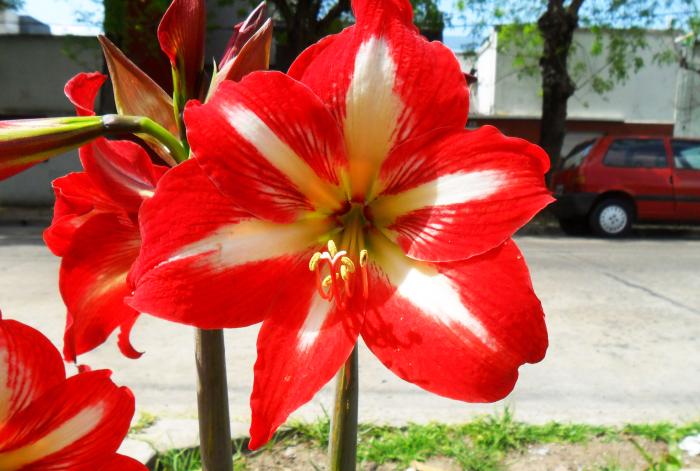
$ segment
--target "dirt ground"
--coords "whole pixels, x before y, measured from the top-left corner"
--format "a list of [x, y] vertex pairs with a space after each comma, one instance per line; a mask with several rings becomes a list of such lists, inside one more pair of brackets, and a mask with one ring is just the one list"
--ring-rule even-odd
[[[603, 439], [596, 439], [584, 444], [536, 444], [523, 451], [511, 453], [505, 457], [500, 468], [504, 471], [644, 471], [649, 470], [649, 465], [640, 452], [628, 441], [610, 441]], [[306, 444], [292, 446], [276, 447], [258, 455], [247, 456], [244, 470], [249, 471], [274, 471], [327, 470], [325, 450], [310, 447]], [[363, 471], [461, 471], [462, 469], [454, 458], [434, 457], [422, 463], [416, 462], [407, 467], [394, 464], [383, 464], [365, 463], [357, 468]], [[648, 441], [639, 438], [638, 442], [658, 464], [668, 453], [668, 447], [663, 443]], [[685, 454], [677, 454], [683, 460], [683, 471], [700, 471], [700, 456], [692, 458]]]

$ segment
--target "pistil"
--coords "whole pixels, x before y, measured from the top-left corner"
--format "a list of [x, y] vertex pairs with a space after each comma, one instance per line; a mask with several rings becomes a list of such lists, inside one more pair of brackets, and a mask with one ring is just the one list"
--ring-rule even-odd
[[[348, 300], [353, 296], [354, 288], [354, 276], [357, 271], [356, 266], [345, 250], [338, 250], [334, 241], [329, 239], [326, 251], [314, 253], [309, 262], [309, 270], [316, 273], [316, 285], [319, 295], [330, 302], [334, 300], [341, 309], [346, 309]], [[359, 260], [362, 284], [363, 296], [366, 300], [368, 291], [367, 270], [367, 250], [361, 250]], [[324, 277], [324, 267], [328, 268], [327, 273]]]

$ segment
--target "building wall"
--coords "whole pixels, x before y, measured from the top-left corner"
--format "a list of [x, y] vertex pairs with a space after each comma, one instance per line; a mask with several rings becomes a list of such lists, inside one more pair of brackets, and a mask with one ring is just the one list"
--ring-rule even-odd
[[[639, 53], [644, 58], [645, 66], [636, 73], [632, 70], [627, 81], [617, 85], [609, 92], [601, 95], [595, 92], [589, 84], [582, 86], [568, 102], [569, 120], [600, 120], [635, 122], [674, 123], [676, 85], [679, 69], [677, 64], [660, 65], [653, 63], [653, 55], [672, 47], [673, 35], [650, 30], [647, 37], [649, 47]], [[535, 75], [519, 75], [513, 65], [514, 53], [509, 51], [497, 51], [497, 38], [495, 33], [482, 53], [478, 64], [486, 67], [482, 76], [482, 67], [478, 68], [479, 83], [477, 92], [479, 107], [473, 110], [475, 114], [508, 117], [539, 117], [541, 113], [541, 77], [539, 73]], [[586, 30], [576, 31], [574, 41], [578, 46], [570, 63], [571, 68], [576, 63], [585, 63], [587, 71], [583, 76], [590, 76], [590, 72], [605, 68], [606, 61], [605, 52], [598, 56], [591, 56], [589, 52], [594, 39], [594, 34]], [[496, 54], [495, 73], [490, 55]]]
[[[76, 74], [83, 71], [102, 71], [102, 60], [96, 39], [84, 37], [18, 35], [0, 35], [0, 119], [74, 115], [74, 109], [63, 93], [64, 84]], [[9, 179], [0, 182], [0, 205], [11, 206], [47, 206], [53, 204], [52, 180], [69, 172], [81, 169], [75, 151], [40, 164]]]

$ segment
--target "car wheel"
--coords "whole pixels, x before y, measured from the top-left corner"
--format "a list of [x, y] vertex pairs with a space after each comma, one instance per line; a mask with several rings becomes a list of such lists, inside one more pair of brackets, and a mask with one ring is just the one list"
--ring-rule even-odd
[[629, 233], [633, 220], [634, 214], [631, 204], [626, 201], [621, 199], [612, 198], [604, 200], [597, 204], [590, 216], [589, 222], [591, 227], [596, 234], [603, 237], [623, 237]]
[[563, 232], [568, 235], [584, 235], [588, 232], [589, 228], [585, 219], [577, 218], [559, 218], [558, 221], [560, 227]]

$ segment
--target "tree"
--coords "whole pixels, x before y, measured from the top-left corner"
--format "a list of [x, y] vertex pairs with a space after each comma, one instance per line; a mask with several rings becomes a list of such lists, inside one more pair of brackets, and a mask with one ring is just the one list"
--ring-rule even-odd
[[15, 10], [19, 9], [23, 6], [24, 2], [24, 0], [0, 0], [0, 11], [5, 10]]
[[[672, 28], [679, 23], [663, 24], [666, 15], [690, 9], [694, 0], [515, 0], [505, 3], [495, 0], [460, 0], [457, 5], [467, 12], [473, 8], [475, 12], [471, 17], [478, 29], [500, 23], [499, 41], [504, 40], [499, 46], [505, 48], [511, 46], [517, 49], [515, 66], [523, 73], [531, 74], [539, 72], [542, 78], [542, 112], [539, 143], [548, 153], [553, 165], [560, 156], [566, 131], [568, 101], [583, 84], [590, 84], [595, 91], [602, 93], [609, 91], [618, 83], [624, 82], [631, 74], [646, 64], [639, 53], [646, 48], [645, 28], [662, 26]], [[606, 66], [587, 75], [580, 73], [582, 64], [571, 64], [570, 59], [575, 48], [574, 33], [581, 26], [589, 27], [596, 37], [590, 52], [593, 56], [607, 53]], [[668, 61], [668, 57], [662, 54], [654, 58], [659, 62]]]

